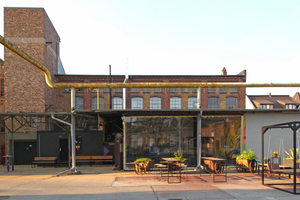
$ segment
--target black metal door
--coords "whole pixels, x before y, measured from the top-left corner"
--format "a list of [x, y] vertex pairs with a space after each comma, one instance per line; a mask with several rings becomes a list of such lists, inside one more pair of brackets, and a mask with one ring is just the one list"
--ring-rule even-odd
[[31, 164], [34, 159], [37, 155], [37, 146], [36, 142], [14, 142], [14, 159], [15, 159], [14, 163], [18, 165], [23, 164]]
[[59, 160], [62, 161], [68, 161], [68, 139], [60, 139], [59, 144], [60, 142], [59, 146], [60, 144], [60, 156]]

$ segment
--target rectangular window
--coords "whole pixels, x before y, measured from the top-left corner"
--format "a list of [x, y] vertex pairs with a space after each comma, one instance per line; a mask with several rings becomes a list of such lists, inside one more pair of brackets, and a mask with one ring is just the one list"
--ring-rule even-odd
[[195, 93], [197, 93], [197, 88], [192, 88], [192, 92]]
[[150, 88], [143, 88], [143, 93], [150, 93]]
[[161, 109], [161, 98], [159, 97], [151, 97], [150, 100], [150, 109]]
[[161, 93], [161, 88], [154, 88], [154, 92], [157, 93]]
[[237, 99], [234, 97], [227, 97], [226, 100], [226, 109], [236, 109], [237, 107]]
[[226, 93], [226, 88], [219, 88], [219, 93]]
[[104, 88], [103, 91], [105, 93], [109, 93], [110, 91], [110, 89], [108, 88]]
[[215, 88], [208, 88], [208, 93], [215, 93]]
[[170, 93], [177, 93], [177, 88], [170, 88]]
[[64, 92], [70, 92], [72, 90], [70, 89], [64, 89]]
[[181, 98], [179, 97], [171, 97], [170, 100], [170, 109], [181, 109]]
[[83, 89], [81, 88], [77, 88], [76, 87], [75, 92], [83, 92]]
[[236, 93], [237, 92], [237, 88], [231, 88], [231, 93]]
[[115, 93], [122, 93], [123, 92], [123, 88], [116, 88], [115, 91]]
[[188, 93], [188, 88], [181, 88], [181, 93]]
[[131, 88], [131, 93], [138, 93], [139, 91], [139, 89], [137, 88]]
[[219, 98], [217, 97], [211, 97], [209, 98], [208, 99], [208, 109], [218, 109], [219, 107]]

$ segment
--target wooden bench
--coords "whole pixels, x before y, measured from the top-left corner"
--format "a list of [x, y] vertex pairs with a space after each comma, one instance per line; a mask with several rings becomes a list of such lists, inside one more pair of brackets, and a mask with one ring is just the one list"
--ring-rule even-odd
[[40, 164], [44, 164], [44, 168], [46, 165], [47, 164], [54, 164], [54, 167], [58, 166], [57, 165], [57, 158], [55, 157], [34, 157], [34, 161], [33, 159], [31, 166], [32, 168], [36, 166], [34, 165]]
[[[76, 163], [89, 163], [91, 166], [91, 156], [76, 156]], [[71, 162], [72, 161], [72, 157], [70, 157]]]
[[113, 166], [113, 156], [111, 155], [106, 155], [104, 156], [91, 156], [91, 163], [94, 162], [95, 162], [95, 165], [100, 164], [101, 164], [102, 167], [103, 162], [111, 162]]

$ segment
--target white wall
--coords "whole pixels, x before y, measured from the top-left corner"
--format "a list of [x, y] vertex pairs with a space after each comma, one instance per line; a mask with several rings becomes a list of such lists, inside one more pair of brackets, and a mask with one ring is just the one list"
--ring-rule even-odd
[[[256, 154], [258, 161], [262, 161], [261, 155], [262, 141], [262, 127], [265, 126], [295, 121], [300, 121], [300, 114], [292, 113], [294, 114], [280, 113], [276, 113], [249, 113], [245, 114], [246, 126], [246, 150], [252, 149]], [[288, 128], [284, 129], [272, 129], [267, 131], [264, 135], [264, 147], [265, 157], [272, 157], [272, 151], [279, 151], [282, 163], [283, 157], [287, 157], [285, 152], [284, 154], [284, 150], [289, 151], [293, 146], [293, 133], [291, 129]], [[297, 146], [299, 143], [299, 130], [297, 133]], [[267, 155], [269, 151], [269, 156]]]

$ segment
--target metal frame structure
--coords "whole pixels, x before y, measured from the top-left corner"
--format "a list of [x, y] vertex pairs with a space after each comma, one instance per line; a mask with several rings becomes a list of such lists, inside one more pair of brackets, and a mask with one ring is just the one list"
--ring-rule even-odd
[[[290, 122], [278, 124], [267, 126], [263, 126], [262, 129], [262, 158], [264, 158], [264, 134], [270, 129], [279, 129], [277, 128], [284, 129], [288, 128], [292, 129], [293, 133], [293, 145], [294, 155], [298, 155], [296, 153], [296, 135], [297, 131], [300, 127], [300, 121], [292, 121], [294, 122]], [[296, 161], [295, 157], [297, 156], [294, 156], [293, 165], [293, 184], [290, 183], [280, 184], [273, 183], [269, 184], [265, 184], [264, 175], [264, 166], [262, 169], [262, 185], [264, 185], [277, 189], [287, 192], [295, 194], [300, 194], [300, 192], [297, 192], [297, 185], [300, 185], [300, 183], [297, 183]], [[281, 188], [275, 187], [275, 185], [293, 185], [293, 192], [286, 190]]]

